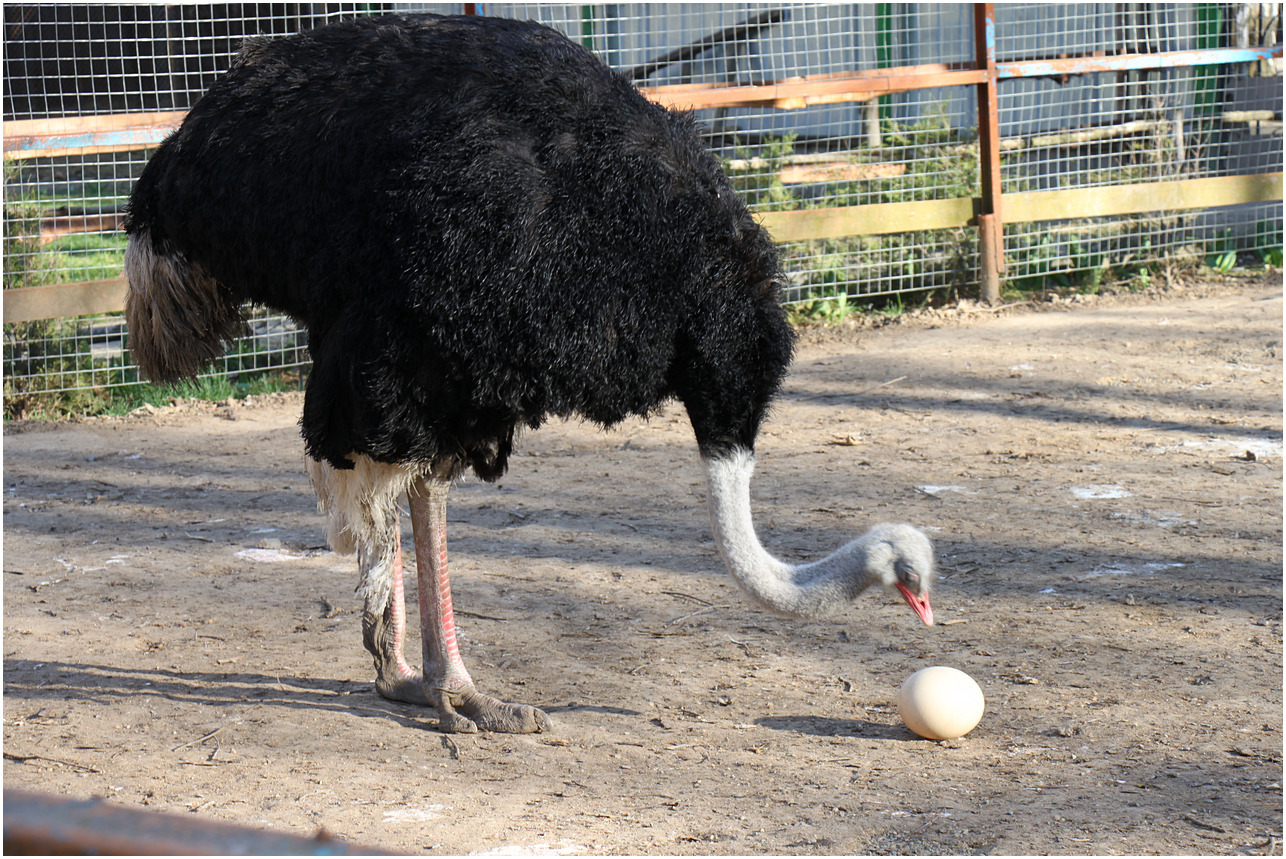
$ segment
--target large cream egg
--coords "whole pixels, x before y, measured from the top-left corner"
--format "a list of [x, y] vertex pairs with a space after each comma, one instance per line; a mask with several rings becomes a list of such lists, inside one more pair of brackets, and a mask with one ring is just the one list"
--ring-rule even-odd
[[967, 674], [957, 669], [944, 666], [934, 666], [922, 669], [911, 675], [902, 686], [898, 698], [899, 714], [908, 728], [921, 737], [934, 740], [955, 739], [968, 733], [980, 722], [984, 711], [984, 697], [978, 684]]

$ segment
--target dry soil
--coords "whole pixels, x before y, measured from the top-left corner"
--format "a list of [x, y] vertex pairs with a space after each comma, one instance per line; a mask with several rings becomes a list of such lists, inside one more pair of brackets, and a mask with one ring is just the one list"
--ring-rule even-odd
[[[529, 435], [501, 483], [464, 482], [454, 489], [448, 524], [465, 658], [484, 691], [543, 706], [557, 721], [554, 732], [527, 736], [437, 734], [432, 712], [379, 699], [361, 639], [354, 560], [330, 553], [302, 468], [297, 394], [226, 404], [186, 403], [120, 418], [6, 426], [4, 441], [4, 785], [311, 835], [321, 829], [361, 845], [414, 853], [901, 854], [914, 853], [1195, 854], [1281, 853], [1282, 810], [1282, 288], [1279, 278], [1193, 284], [1163, 294], [918, 313], [894, 324], [810, 331], [760, 442], [754, 495], [761, 538], [788, 560], [817, 557], [876, 520], [909, 520], [932, 533], [942, 559], [934, 628], [922, 627], [895, 595], [869, 594], [835, 620], [805, 623], [753, 609], [722, 570], [711, 541], [695, 444], [680, 408], [607, 432], [563, 422]], [[902, 680], [935, 663], [963, 668], [980, 682], [988, 704], [982, 724], [962, 740], [921, 741], [901, 725], [894, 702]]]

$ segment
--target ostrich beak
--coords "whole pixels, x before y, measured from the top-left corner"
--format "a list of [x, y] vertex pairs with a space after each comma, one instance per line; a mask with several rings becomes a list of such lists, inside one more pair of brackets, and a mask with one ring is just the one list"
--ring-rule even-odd
[[926, 625], [933, 626], [933, 612], [927, 594], [922, 597], [916, 595], [899, 581], [896, 586], [904, 600], [922, 621]]

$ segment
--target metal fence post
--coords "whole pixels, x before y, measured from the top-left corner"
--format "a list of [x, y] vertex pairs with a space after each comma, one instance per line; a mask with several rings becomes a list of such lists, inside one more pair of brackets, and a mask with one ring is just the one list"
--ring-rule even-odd
[[979, 133], [980, 203], [977, 216], [980, 245], [980, 287], [982, 300], [995, 305], [1000, 299], [1000, 277], [1005, 268], [1003, 244], [1003, 222], [1001, 210], [1001, 182], [995, 40], [995, 15], [993, 3], [975, 3], [974, 8], [974, 26], [977, 68], [986, 72], [985, 79], [977, 88]]

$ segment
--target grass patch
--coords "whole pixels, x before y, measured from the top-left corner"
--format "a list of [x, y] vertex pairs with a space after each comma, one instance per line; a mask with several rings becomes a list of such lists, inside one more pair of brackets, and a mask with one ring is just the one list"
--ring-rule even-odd
[[184, 400], [194, 399], [218, 402], [243, 399], [261, 394], [302, 390], [305, 374], [301, 369], [291, 369], [260, 373], [235, 379], [228, 376], [210, 375], [170, 385], [138, 383], [107, 387], [91, 387], [55, 392], [5, 392], [4, 419], [49, 420], [106, 415], [123, 415], [145, 406], [160, 407]]
[[48, 268], [57, 275], [57, 282], [75, 282], [111, 279], [122, 275], [127, 237], [123, 234], [106, 234], [84, 233], [65, 236], [45, 246]]

